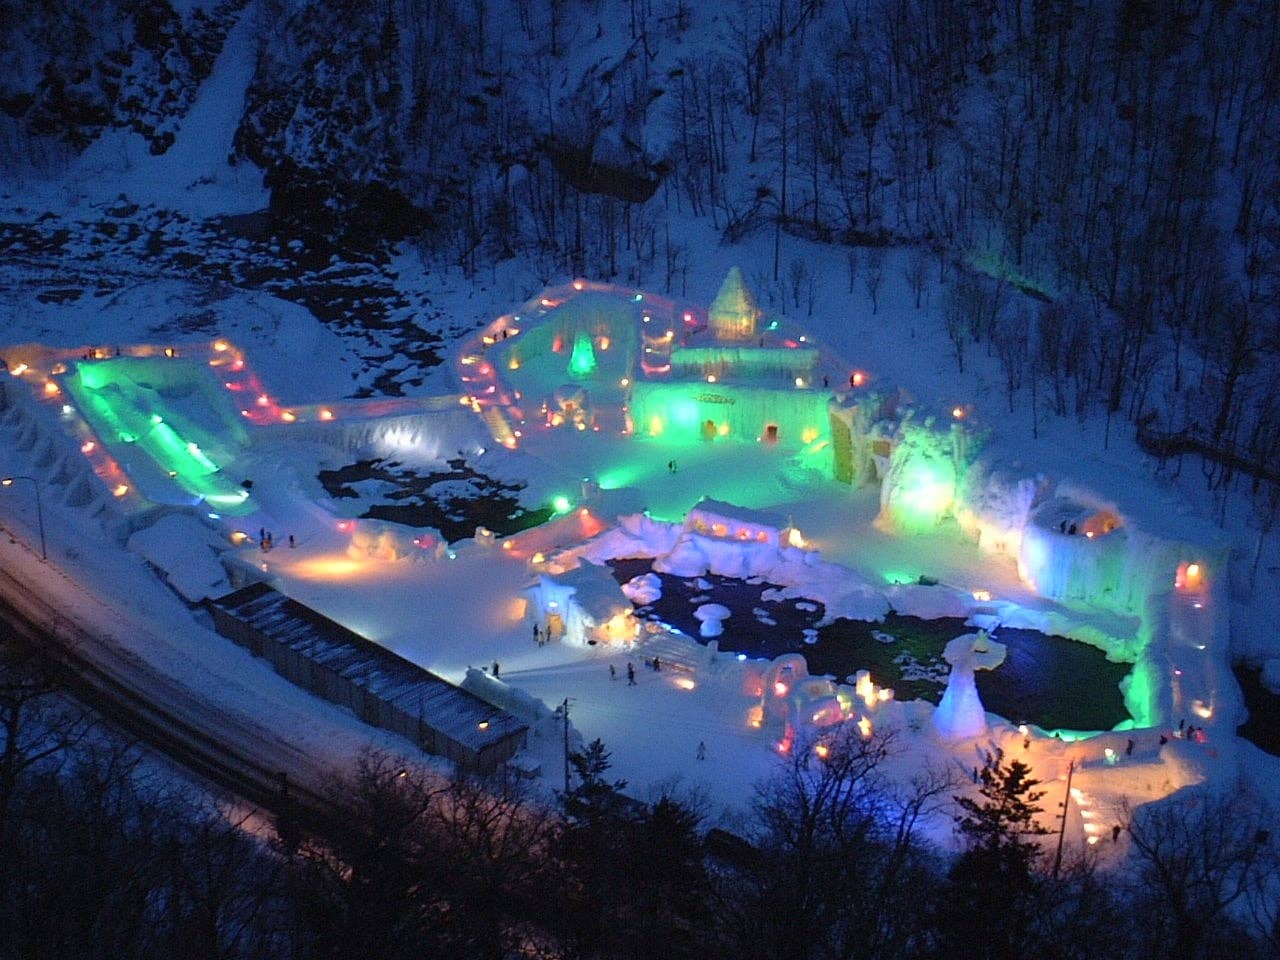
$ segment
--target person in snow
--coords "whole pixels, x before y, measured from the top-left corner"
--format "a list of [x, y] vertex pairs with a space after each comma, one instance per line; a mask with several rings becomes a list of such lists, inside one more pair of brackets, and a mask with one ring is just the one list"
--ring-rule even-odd
[[617, 679], [617, 672], [615, 667], [612, 663], [609, 666], [609, 673], [611, 681]]
[[705, 741], [700, 741], [697, 748], [696, 754], [696, 758], [701, 761], [706, 759], [706, 748]]
[[636, 685], [634, 664], [628, 661], [627, 668], [627, 673], [628, 685]]
[[655, 655], [652, 662], [653, 669], [656, 673], [660, 671], [660, 662], [659, 658]]
[[535, 642], [538, 646], [542, 646], [542, 638], [539, 624], [535, 622], [533, 626], [533, 635]]
[[498, 661], [494, 659], [492, 666], [492, 674], [495, 679], [499, 678], [500, 674], [500, 666]]
[[290, 534], [288, 537], [288, 544], [291, 549], [296, 547], [296, 540], [294, 535]]

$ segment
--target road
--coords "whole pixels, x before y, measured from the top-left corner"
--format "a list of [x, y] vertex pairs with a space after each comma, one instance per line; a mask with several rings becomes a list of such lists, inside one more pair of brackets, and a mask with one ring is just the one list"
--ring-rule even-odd
[[[330, 803], [326, 800], [325, 785], [334, 773], [328, 764], [311, 757], [275, 733], [169, 677], [115, 641], [105, 625], [118, 625], [118, 611], [102, 606], [101, 617], [85, 616], [99, 602], [49, 563], [34, 582], [7, 565], [0, 568], [0, 623], [18, 641], [35, 647], [64, 668], [70, 693], [112, 724], [213, 785], [278, 817], [286, 810], [300, 827], [323, 834], [333, 827]], [[14, 546], [3, 544], [4, 560], [13, 559]], [[67, 591], [76, 591], [75, 603], [67, 603]]]

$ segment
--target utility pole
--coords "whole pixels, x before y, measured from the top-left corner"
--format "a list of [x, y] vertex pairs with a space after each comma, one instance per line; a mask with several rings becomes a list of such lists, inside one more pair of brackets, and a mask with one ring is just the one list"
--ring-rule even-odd
[[569, 698], [566, 696], [562, 704], [563, 722], [563, 744], [564, 766], [564, 791], [567, 798], [570, 790], [569, 732]]
[[1074, 760], [1070, 760], [1064, 797], [1061, 804], [1062, 808], [1060, 829], [1053, 869], [1054, 879], [1058, 876], [1061, 862], [1068, 810], [1070, 801], [1070, 793], [1074, 767]]

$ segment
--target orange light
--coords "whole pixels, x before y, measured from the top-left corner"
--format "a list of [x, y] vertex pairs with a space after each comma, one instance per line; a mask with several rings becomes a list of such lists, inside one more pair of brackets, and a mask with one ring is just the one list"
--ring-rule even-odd
[[122, 497], [129, 492], [129, 486], [124, 483], [120, 483], [114, 488], [113, 493], [117, 498]]
[[776, 681], [773, 688], [774, 695], [781, 698], [787, 694], [789, 687], [784, 681]]
[[[573, 283], [573, 287], [575, 291], [581, 291], [584, 289], [584, 285], [583, 281], [579, 280], [575, 280]], [[544, 305], [548, 302], [544, 300]]]
[[826, 759], [830, 755], [830, 750], [828, 746], [820, 743], [815, 746], [814, 751], [817, 756], [822, 759]]
[[693, 679], [686, 677], [680, 677], [675, 680], [675, 685], [680, 688], [687, 691], [693, 691], [696, 687], [696, 683]]
[[599, 340], [599, 348], [603, 351], [608, 350], [610, 345], [610, 341], [609, 337], [605, 336], [601, 336]]
[[288, 423], [295, 422], [297, 418], [295, 414], [287, 410], [281, 412], [281, 420]]
[[213, 343], [213, 350], [217, 352], [226, 352], [229, 348], [229, 344], [223, 340], [218, 340]]
[[13, 377], [19, 377], [29, 369], [28, 363], [19, 363], [9, 371]]
[[44, 387], [44, 393], [48, 396], [56, 396], [60, 391], [60, 389], [56, 383], [50, 380], [45, 382]]
[[319, 419], [323, 421], [330, 421], [335, 418], [333, 412], [327, 408], [321, 408], [318, 412]]
[[87, 454], [92, 453], [96, 447], [95, 441], [91, 440], [87, 440], [80, 447], [82, 453]]
[[964, 417], [965, 413], [962, 407], [957, 406], [953, 408], [952, 413], [953, 418], [958, 420]]
[[509, 551], [513, 549], [513, 541], [505, 541], [502, 546], [503, 550]]

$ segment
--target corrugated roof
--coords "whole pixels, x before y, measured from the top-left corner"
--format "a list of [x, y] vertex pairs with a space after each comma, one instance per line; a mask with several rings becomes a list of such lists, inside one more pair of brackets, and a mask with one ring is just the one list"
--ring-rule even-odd
[[211, 602], [255, 631], [342, 676], [356, 686], [365, 689], [410, 715], [419, 715], [428, 726], [477, 751], [528, 728], [518, 718], [494, 706], [263, 583], [256, 583]]

